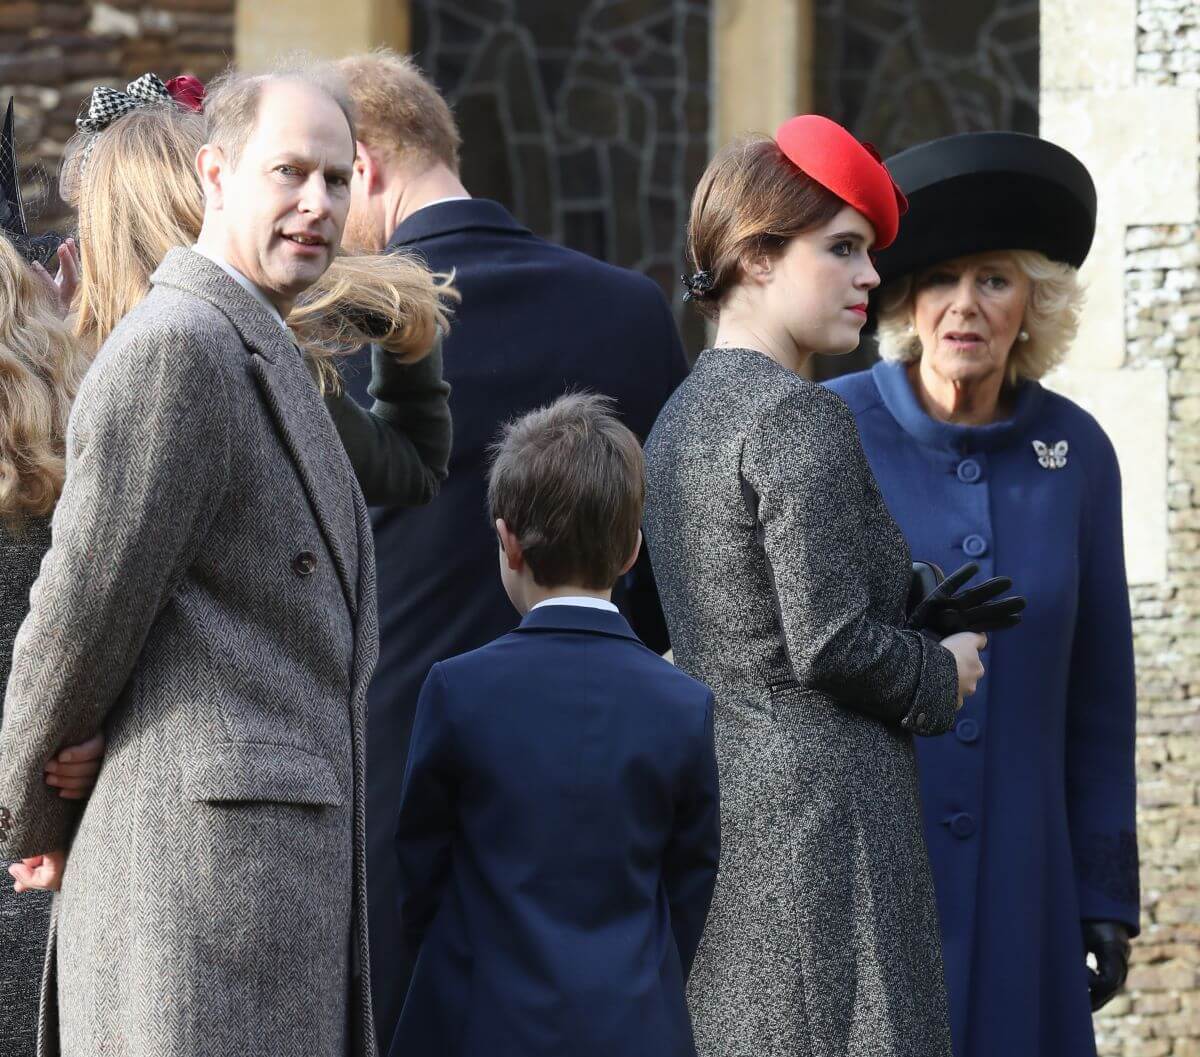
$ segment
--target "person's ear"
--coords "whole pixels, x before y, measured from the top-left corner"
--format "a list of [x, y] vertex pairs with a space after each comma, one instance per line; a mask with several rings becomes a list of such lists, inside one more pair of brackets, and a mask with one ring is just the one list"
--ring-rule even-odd
[[641, 531], [639, 530], [631, 553], [618, 575], [623, 576], [629, 572], [637, 562], [643, 543], [643, 536]]
[[195, 164], [206, 201], [218, 209], [223, 207], [224, 178], [228, 170], [223, 152], [220, 148], [210, 144], [204, 144], [197, 153]]
[[356, 141], [356, 154], [354, 164], [354, 171], [361, 181], [363, 189], [368, 195], [376, 193], [381, 187], [383, 180], [383, 173], [379, 157], [372, 149], [361, 141]]
[[773, 275], [774, 260], [767, 254], [762, 252], [746, 252], [740, 260], [740, 267], [743, 275], [755, 282], [764, 283], [770, 281]]
[[495, 525], [500, 545], [504, 553], [507, 566], [514, 572], [519, 573], [525, 568], [525, 561], [520, 543], [516, 535], [511, 532], [503, 519], [497, 519]]

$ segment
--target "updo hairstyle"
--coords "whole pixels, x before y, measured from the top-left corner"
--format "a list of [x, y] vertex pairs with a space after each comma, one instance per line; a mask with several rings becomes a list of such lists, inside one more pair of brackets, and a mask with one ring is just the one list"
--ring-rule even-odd
[[695, 272], [706, 276], [698, 291], [695, 283], [689, 284], [690, 297], [705, 316], [716, 319], [724, 296], [742, 279], [742, 259], [760, 254], [778, 256], [792, 237], [830, 222], [846, 204], [836, 195], [815, 181], [788, 159], [773, 139], [761, 135], [739, 139], [721, 149], [707, 166], [693, 194], [688, 227], [688, 255]]

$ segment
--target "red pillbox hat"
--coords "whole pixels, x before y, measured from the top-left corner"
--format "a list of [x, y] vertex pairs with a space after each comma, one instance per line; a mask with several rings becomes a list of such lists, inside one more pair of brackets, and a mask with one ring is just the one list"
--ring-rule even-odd
[[800, 115], [785, 121], [776, 132], [775, 140], [785, 156], [807, 175], [864, 215], [875, 229], [876, 239], [873, 249], [882, 250], [895, 241], [899, 228], [899, 218], [908, 208], [907, 200], [894, 181], [874, 148], [857, 140], [848, 130], [830, 119], [817, 115]]

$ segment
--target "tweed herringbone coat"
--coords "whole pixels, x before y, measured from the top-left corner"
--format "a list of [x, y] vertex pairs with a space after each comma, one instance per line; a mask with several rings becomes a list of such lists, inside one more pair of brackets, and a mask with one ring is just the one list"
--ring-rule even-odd
[[912, 730], [931, 735], [951, 726], [957, 699], [956, 664], [948, 650], [916, 633], [900, 630], [911, 570], [909, 553], [867, 466], [850, 412], [839, 398], [752, 350], [709, 349], [666, 405], [648, 440], [646, 534], [678, 665], [713, 688], [722, 804], [722, 853], [716, 893], [687, 990], [701, 1057], [950, 1057], [950, 1036], [934, 896], [921, 825]]
[[[310, 373], [274, 319], [217, 266], [188, 250], [172, 250], [152, 278], [152, 291], [109, 337], [80, 389], [68, 432], [68, 476], [53, 522], [53, 540], [16, 643], [0, 735], [0, 857], [17, 857], [69, 845], [69, 859], [56, 905], [42, 1012], [41, 1053], [66, 1057], [370, 1057], [375, 1051], [369, 993], [359, 969], [368, 964], [365, 913], [363, 737], [365, 691], [377, 654], [372, 542], [365, 504]], [[81, 818], [42, 781], [42, 764], [63, 744], [78, 742], [102, 727], [108, 755]]]

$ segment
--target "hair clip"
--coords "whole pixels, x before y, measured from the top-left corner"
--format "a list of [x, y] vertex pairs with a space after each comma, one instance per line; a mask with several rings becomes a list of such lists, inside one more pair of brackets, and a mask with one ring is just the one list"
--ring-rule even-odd
[[685, 292], [683, 296], [683, 301], [701, 300], [711, 295], [714, 285], [714, 278], [709, 270], [701, 270], [690, 276], [680, 276], [685, 287]]

